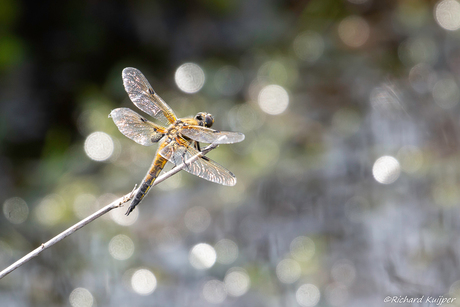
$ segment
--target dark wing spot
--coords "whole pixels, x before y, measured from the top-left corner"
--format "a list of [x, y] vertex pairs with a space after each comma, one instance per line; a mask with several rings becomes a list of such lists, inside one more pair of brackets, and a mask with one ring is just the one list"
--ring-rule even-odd
[[140, 120], [145, 123], [146, 122], [148, 121], [144, 118], [142, 116], [141, 118], [140, 116]]
[[164, 135], [162, 134], [157, 134], [151, 137], [151, 142], [154, 143], [158, 142]]
[[151, 88], [149, 88], [149, 93], [153, 95], [155, 94], [155, 91]]

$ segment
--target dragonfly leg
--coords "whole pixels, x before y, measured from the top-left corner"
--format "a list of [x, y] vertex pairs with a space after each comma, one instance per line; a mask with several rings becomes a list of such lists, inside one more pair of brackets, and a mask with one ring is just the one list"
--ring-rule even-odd
[[[194, 148], [198, 150], [197, 151], [201, 152], [200, 143], [195, 141], [194, 147], [196, 147]], [[201, 158], [207, 161], [211, 161], [210, 160], [207, 156], [202, 156]]]
[[185, 152], [184, 155], [183, 153], [181, 157], [182, 161], [182, 163], [186, 166], [183, 168], [189, 169], [189, 165], [190, 164], [186, 163], [185, 156]]
[[197, 150], [197, 151], [201, 152], [200, 143], [199, 142], [195, 142], [195, 147]]

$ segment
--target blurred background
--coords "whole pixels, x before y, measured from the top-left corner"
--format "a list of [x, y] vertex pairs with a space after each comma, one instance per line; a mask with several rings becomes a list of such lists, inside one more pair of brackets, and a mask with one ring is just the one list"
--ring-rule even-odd
[[0, 0], [0, 253], [1, 270], [52, 237], [130, 190], [143, 179], [157, 147], [142, 147], [121, 134], [108, 115], [113, 108], [128, 107], [142, 114], [130, 101], [122, 86], [121, 71], [127, 65], [141, 69], [159, 95], [183, 118], [203, 110], [215, 115], [214, 129], [240, 131], [247, 135], [243, 143], [221, 146], [208, 155], [232, 171], [239, 178], [236, 187], [220, 186], [182, 172], [157, 186], [129, 217], [124, 216], [126, 206], [98, 219], [0, 280], [0, 306], [336, 306], [382, 306], [385, 296], [440, 296], [458, 298], [454, 303], [460, 304], [460, 163], [458, 153], [460, 145], [460, 2], [456, 0], [319, 0], [301, 1], [259, 0], [237, 1], [213, 0], [171, 1], [28, 1]]

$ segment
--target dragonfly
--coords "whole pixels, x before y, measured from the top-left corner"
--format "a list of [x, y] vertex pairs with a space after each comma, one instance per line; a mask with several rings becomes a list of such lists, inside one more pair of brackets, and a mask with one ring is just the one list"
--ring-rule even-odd
[[[157, 120], [158, 123], [151, 122], [143, 116], [128, 108], [118, 108], [111, 111], [110, 115], [120, 132], [140, 145], [149, 146], [159, 143], [154, 159], [150, 168], [144, 178], [126, 213], [128, 216], [144, 198], [168, 161], [177, 166], [183, 163], [200, 152], [200, 143], [219, 144], [230, 144], [243, 141], [245, 137], [243, 133], [236, 132], [215, 130], [210, 128], [214, 122], [214, 118], [210, 113], [200, 112], [193, 117], [177, 118], [174, 112], [166, 103], [153, 89], [144, 75], [137, 68], [127, 67], [122, 71], [122, 76], [124, 87], [130, 99], [136, 107]], [[222, 166], [205, 156], [202, 156], [184, 167], [184, 170], [203, 179], [223, 185], [230, 186], [235, 185], [237, 181], [234, 174]]]

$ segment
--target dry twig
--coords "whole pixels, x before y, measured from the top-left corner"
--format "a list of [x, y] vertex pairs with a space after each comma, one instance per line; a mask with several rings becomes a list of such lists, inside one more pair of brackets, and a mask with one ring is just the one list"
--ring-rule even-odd
[[[121, 197], [89, 216], [62, 232], [29, 253], [2, 271], [0, 273], [0, 279], [24, 264], [39, 254], [46, 249], [52, 246], [91, 222], [112, 210], [121, 206], [133, 198], [138, 189], [135, 188], [131, 192]], [[187, 160], [183, 163], [174, 167], [174, 168], [160, 176], [156, 179], [152, 186], [154, 186], [162, 182], [175, 174], [191, 163], [198, 159], [217, 147], [217, 144], [213, 143], [206, 147], [199, 153]]]

